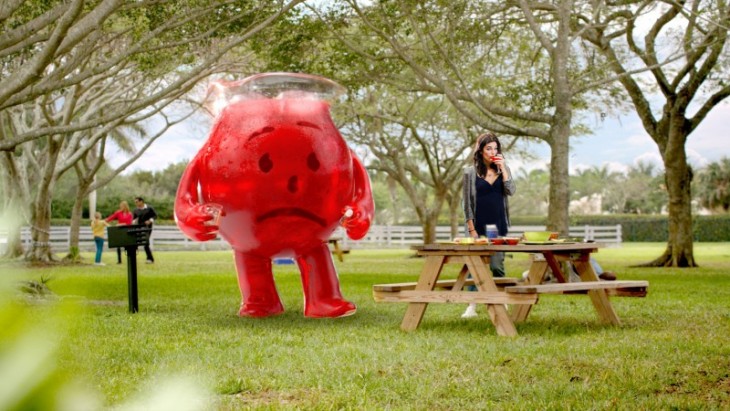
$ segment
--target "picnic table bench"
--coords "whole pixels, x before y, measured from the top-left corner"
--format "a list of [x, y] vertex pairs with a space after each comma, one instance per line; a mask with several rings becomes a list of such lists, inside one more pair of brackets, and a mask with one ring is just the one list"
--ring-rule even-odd
[[[414, 290], [418, 283], [416, 282], [405, 282], [401, 283], [377, 284], [373, 286], [373, 291], [394, 292], [406, 290]], [[494, 280], [498, 287], [502, 288], [506, 286], [513, 286], [519, 284], [519, 282], [516, 278], [502, 277], [495, 277]], [[447, 279], [445, 280], [438, 280], [435, 285], [435, 288], [449, 289], [449, 290], [453, 289], [457, 282], [457, 279]], [[474, 279], [464, 279], [461, 286], [470, 286], [475, 284]]]

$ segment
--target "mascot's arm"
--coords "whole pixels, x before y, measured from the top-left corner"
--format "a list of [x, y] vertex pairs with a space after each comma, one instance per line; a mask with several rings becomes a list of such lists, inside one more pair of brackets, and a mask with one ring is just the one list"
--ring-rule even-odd
[[343, 224], [349, 238], [356, 240], [360, 239], [366, 235], [372, 221], [374, 214], [374, 204], [369, 177], [363, 165], [351, 149], [351, 153], [353, 164], [353, 174], [354, 186], [352, 203], [350, 205], [353, 212], [351, 216], [344, 219]]
[[197, 155], [188, 165], [183, 174], [180, 181], [177, 192], [174, 207], [175, 219], [178, 226], [186, 235], [192, 239], [200, 241], [208, 241], [216, 238], [217, 234], [218, 226], [212, 225], [206, 225], [206, 221], [210, 221], [214, 218], [206, 212], [205, 204], [200, 204], [198, 196], [199, 173], [198, 166], [200, 160]]

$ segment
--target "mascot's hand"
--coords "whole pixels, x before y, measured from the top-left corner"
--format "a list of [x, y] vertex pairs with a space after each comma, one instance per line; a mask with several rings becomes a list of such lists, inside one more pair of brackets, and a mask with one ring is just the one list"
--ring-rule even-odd
[[344, 213], [341, 224], [346, 230], [348, 237], [354, 240], [358, 240], [362, 238], [367, 234], [372, 218], [365, 213], [364, 214], [356, 204], [347, 208]]
[[[223, 211], [218, 206], [205, 204], [198, 204], [191, 207], [184, 218], [178, 222], [181, 227], [186, 234], [198, 241], [208, 241], [216, 238], [219, 227], [219, 218], [224, 215]], [[217, 217], [215, 213], [216, 211], [220, 214]]]

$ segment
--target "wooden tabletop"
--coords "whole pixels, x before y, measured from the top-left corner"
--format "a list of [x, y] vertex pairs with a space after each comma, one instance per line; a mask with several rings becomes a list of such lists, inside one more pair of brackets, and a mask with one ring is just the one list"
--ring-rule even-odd
[[414, 246], [411, 248], [419, 252], [440, 251], [449, 251], [462, 252], [467, 251], [486, 252], [490, 251], [515, 252], [528, 252], [541, 253], [545, 251], [562, 252], [585, 251], [592, 252], [603, 246], [599, 243], [585, 243], [581, 242], [569, 243], [559, 243], [540, 244], [526, 244], [520, 243], [516, 245], [499, 245], [443, 243], [427, 244], [419, 246]]

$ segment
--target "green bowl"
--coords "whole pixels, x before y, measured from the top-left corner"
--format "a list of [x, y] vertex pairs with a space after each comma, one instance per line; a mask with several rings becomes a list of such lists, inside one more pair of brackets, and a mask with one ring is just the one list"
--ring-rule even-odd
[[544, 242], [548, 241], [552, 233], [553, 232], [547, 231], [528, 231], [523, 233], [525, 241], [536, 242]]

